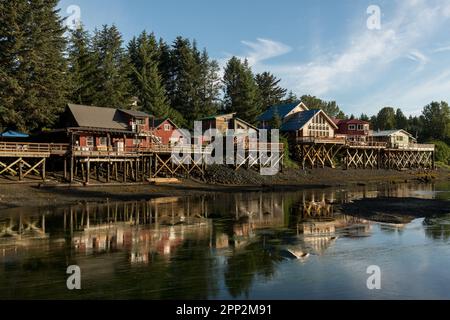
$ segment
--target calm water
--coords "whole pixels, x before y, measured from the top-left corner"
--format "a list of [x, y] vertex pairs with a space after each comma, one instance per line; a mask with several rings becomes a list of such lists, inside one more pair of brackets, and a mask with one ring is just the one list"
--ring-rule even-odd
[[[352, 189], [330, 189], [277, 193], [249, 193], [208, 195], [186, 198], [164, 198], [148, 201], [123, 203], [110, 200], [104, 203], [88, 204], [52, 209], [13, 209], [0, 211], [0, 299], [18, 298], [157, 299], [315, 299], [440, 298], [450, 299], [450, 214], [433, 219], [417, 219], [406, 225], [381, 224], [335, 212], [335, 204], [360, 198], [384, 196], [450, 199], [450, 185], [405, 184], [392, 186], [361, 187]], [[66, 267], [77, 264], [81, 269], [82, 291], [69, 291], [66, 287]], [[366, 268], [371, 265], [377, 265], [382, 269], [381, 290], [368, 290]], [[327, 217], [319, 220], [307, 217], [318, 210]]]

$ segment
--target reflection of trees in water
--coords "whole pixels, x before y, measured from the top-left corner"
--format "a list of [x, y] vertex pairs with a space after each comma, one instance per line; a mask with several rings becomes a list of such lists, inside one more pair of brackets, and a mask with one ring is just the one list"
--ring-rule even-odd
[[228, 258], [225, 273], [224, 271], [225, 283], [231, 296], [236, 298], [242, 295], [248, 297], [250, 289], [256, 276], [261, 276], [267, 279], [271, 279], [275, 272], [276, 264], [282, 260], [281, 256], [277, 252], [268, 249], [265, 245], [265, 239], [259, 239], [259, 241], [251, 243], [243, 250], [235, 250], [232, 256]]
[[423, 223], [425, 228], [425, 233], [429, 238], [437, 240], [446, 240], [450, 239], [450, 214], [439, 217], [429, 217], [425, 219]]
[[160, 298], [165, 299], [206, 299], [216, 296], [218, 289], [217, 261], [212, 253], [209, 249], [209, 239], [195, 240], [188, 239], [178, 249], [167, 268], [164, 283], [164, 288], [161, 292]]

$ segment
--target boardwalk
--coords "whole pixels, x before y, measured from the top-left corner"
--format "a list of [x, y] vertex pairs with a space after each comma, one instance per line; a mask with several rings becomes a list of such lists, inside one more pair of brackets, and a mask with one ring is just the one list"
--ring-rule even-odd
[[356, 142], [348, 141], [344, 138], [316, 137], [302, 137], [297, 139], [294, 151], [297, 158], [301, 163], [303, 168], [310, 167], [322, 167], [329, 166], [335, 168], [337, 160], [341, 162], [345, 168], [396, 169], [400, 170], [410, 168], [415, 168], [434, 169], [435, 165], [434, 160], [435, 146], [431, 144], [419, 144], [415, 143], [402, 146], [391, 146], [383, 142]]

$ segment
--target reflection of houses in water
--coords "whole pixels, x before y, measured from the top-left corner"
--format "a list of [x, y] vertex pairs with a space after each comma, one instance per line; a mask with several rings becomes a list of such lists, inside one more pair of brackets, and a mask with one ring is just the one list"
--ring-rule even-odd
[[341, 197], [341, 201], [345, 203], [357, 199], [365, 198], [388, 197], [413, 197], [427, 199], [434, 199], [434, 187], [432, 184], [410, 183], [399, 183], [397, 184], [381, 184], [376, 187], [376, 191], [372, 186], [361, 186], [354, 189], [343, 191]]
[[[155, 254], [162, 256], [170, 256], [176, 248], [182, 244], [186, 237], [204, 235], [209, 233], [209, 221], [201, 217], [201, 215], [191, 216], [190, 210], [196, 210], [196, 203], [192, 206], [187, 206], [177, 198], [166, 198], [148, 201], [124, 203], [114, 203], [92, 208], [88, 206], [70, 210], [70, 222], [79, 221], [80, 223], [75, 225], [75, 233], [71, 224], [72, 243], [78, 253], [87, 253], [127, 249], [130, 253], [130, 262], [135, 263], [149, 263]], [[65, 211], [64, 215], [69, 214]]]
[[318, 221], [310, 220], [299, 223], [297, 227], [297, 234], [302, 236], [303, 241], [306, 247], [312, 249], [315, 253], [320, 254], [324, 253], [334, 242], [339, 236], [368, 235], [371, 230], [371, 225], [369, 221], [355, 217], [343, 215], [338, 215], [331, 221]]
[[379, 196], [390, 197], [413, 197], [425, 199], [434, 199], [434, 185], [430, 184], [420, 183], [403, 183], [405, 184], [388, 185], [384, 185], [380, 187]]
[[[50, 214], [47, 210], [40, 215], [31, 214], [26, 216], [14, 211], [7, 217], [0, 220], [0, 247], [3, 256], [18, 254], [18, 249], [22, 248], [27, 251], [31, 248], [42, 249], [42, 239], [49, 238], [54, 249], [55, 244], [59, 243], [63, 246], [68, 241], [75, 250], [75, 254], [90, 254], [94, 252], [100, 253], [126, 249], [129, 253], [131, 262], [149, 262], [154, 255], [168, 256], [188, 238], [204, 238], [209, 235], [210, 221], [202, 217], [204, 201], [184, 201], [178, 198], [163, 198], [149, 201], [93, 204], [85, 204], [59, 210]], [[49, 227], [46, 231], [46, 223]]]
[[309, 221], [307, 222], [300, 223], [297, 230], [299, 234], [303, 234], [303, 240], [306, 247], [312, 249], [316, 253], [320, 254], [324, 252], [332, 243], [336, 239], [335, 232], [336, 231], [334, 221], [328, 221], [327, 222], [321, 221]]
[[45, 214], [37, 216], [29, 216], [18, 213], [18, 217], [15, 217], [13, 214], [8, 218], [6, 220], [0, 221], [0, 241], [11, 238], [17, 240], [17, 241], [22, 240], [24, 241], [32, 239], [44, 239], [48, 237], [46, 233], [45, 226]]

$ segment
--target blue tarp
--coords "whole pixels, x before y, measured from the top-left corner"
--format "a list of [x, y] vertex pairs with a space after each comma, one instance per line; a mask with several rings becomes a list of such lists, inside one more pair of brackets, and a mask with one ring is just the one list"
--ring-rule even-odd
[[24, 133], [17, 132], [15, 131], [9, 130], [0, 134], [0, 137], [13, 138], [25, 138], [29, 137], [29, 135]]

